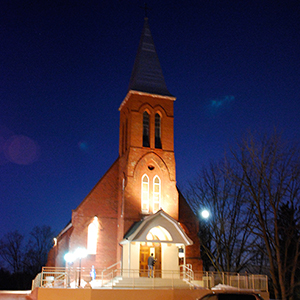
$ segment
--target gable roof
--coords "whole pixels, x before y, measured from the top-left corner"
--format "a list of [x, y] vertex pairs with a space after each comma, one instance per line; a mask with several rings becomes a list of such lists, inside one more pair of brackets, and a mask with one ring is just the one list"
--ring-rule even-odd
[[[178, 222], [162, 210], [159, 210], [158, 212], [152, 215], [147, 216], [142, 220], [134, 224], [124, 237], [120, 244], [123, 244], [129, 241], [144, 242], [158, 242], [175, 243], [187, 245], [192, 245], [193, 242], [187, 235], [184, 231], [179, 222]], [[167, 240], [163, 241], [153, 240], [147, 240], [147, 235], [151, 229], [158, 226], [162, 227], [172, 236], [172, 241]]]
[[144, 18], [144, 25], [141, 37], [130, 80], [128, 91], [132, 90], [165, 96], [172, 96], [168, 90], [165, 82], [161, 67], [150, 30], [148, 22], [148, 18]]

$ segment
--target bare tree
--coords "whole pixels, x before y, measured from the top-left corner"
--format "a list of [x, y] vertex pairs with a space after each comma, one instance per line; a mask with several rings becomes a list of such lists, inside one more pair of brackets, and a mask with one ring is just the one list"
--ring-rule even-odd
[[23, 242], [24, 236], [22, 235], [16, 230], [17, 231], [10, 232], [4, 235], [4, 236], [0, 241], [0, 255], [5, 262], [11, 267], [14, 273], [17, 273], [22, 271], [22, 266], [24, 252], [23, 254]]
[[[251, 134], [239, 145], [238, 150], [232, 152], [232, 158], [237, 167], [233, 168], [228, 168], [228, 172], [237, 186], [242, 187], [245, 191], [245, 197], [248, 201], [249, 205], [249, 210], [252, 211], [256, 221], [250, 223], [253, 233], [260, 239], [264, 241], [264, 248], [262, 249], [269, 259], [270, 273], [274, 289], [276, 299], [292, 299], [295, 288], [299, 283], [295, 282], [295, 278], [296, 271], [299, 267], [300, 248], [299, 221], [300, 193], [300, 166], [299, 153], [298, 149], [283, 144], [281, 139], [276, 133], [270, 138], [264, 137], [257, 141]], [[288, 223], [294, 230], [284, 230], [285, 239], [283, 243], [282, 236], [282, 224], [280, 214], [280, 210], [283, 205], [287, 205], [293, 208], [293, 221]], [[294, 246], [290, 247], [292, 240]]]
[[34, 276], [41, 271], [42, 266], [46, 266], [45, 265], [47, 261], [47, 257], [48, 253], [52, 247], [53, 241], [54, 232], [52, 231], [50, 226], [42, 225], [44, 226], [35, 226], [30, 233], [30, 238], [26, 248], [26, 254], [24, 258], [24, 263], [26, 270]]
[[253, 246], [255, 242], [251, 235], [251, 230], [247, 225], [253, 221], [253, 213], [245, 208], [247, 204], [244, 200], [244, 190], [242, 184], [238, 185], [229, 178], [224, 163], [217, 165], [211, 164], [209, 168], [203, 169], [199, 176], [190, 186], [187, 197], [191, 205], [198, 213], [203, 209], [208, 209], [210, 212], [210, 217], [207, 221], [200, 218], [200, 228], [199, 235], [201, 246], [201, 251], [204, 267], [207, 270], [211, 264], [215, 270], [227, 272], [232, 271], [238, 272], [246, 269], [248, 262], [252, 259], [255, 254]]

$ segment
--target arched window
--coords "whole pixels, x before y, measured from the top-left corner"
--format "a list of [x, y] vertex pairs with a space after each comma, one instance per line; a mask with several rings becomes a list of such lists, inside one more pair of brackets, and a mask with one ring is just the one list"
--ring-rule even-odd
[[150, 133], [149, 128], [149, 114], [145, 111], [143, 114], [143, 147], [150, 147], [150, 140], [149, 131]]
[[155, 176], [153, 180], [153, 213], [157, 212], [160, 208], [161, 189], [161, 182], [159, 177], [157, 176]]
[[145, 174], [142, 178], [142, 200], [141, 198], [142, 213], [148, 213], [149, 211], [149, 179], [147, 175]]
[[154, 240], [167, 241], [171, 241], [173, 240], [171, 235], [164, 227], [160, 226], [158, 226], [151, 228], [151, 229], [148, 233], [146, 237], [147, 240]]
[[89, 254], [96, 254], [97, 249], [98, 231], [98, 218], [96, 217], [94, 217], [93, 222], [89, 224], [88, 229], [88, 230], [87, 249]]
[[161, 139], [161, 118], [159, 114], [157, 112], [155, 115], [155, 148], [159, 148], [160, 149], [162, 148]]

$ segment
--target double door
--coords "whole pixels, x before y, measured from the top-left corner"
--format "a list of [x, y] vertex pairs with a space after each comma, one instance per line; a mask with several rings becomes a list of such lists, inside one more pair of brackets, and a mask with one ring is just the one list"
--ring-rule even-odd
[[142, 245], [141, 243], [140, 248], [140, 277], [148, 277], [148, 259], [152, 252], [156, 261], [154, 267], [153, 266], [154, 277], [161, 277], [161, 244], [159, 243], [155, 243], [154, 246]]

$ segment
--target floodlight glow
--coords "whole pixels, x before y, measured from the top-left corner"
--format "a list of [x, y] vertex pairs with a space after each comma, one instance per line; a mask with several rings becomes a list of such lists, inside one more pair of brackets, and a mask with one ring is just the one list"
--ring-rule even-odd
[[76, 259], [74, 255], [75, 254], [73, 254], [69, 252], [64, 255], [64, 260], [69, 263], [75, 262], [73, 261]]
[[87, 250], [84, 248], [78, 248], [76, 249], [74, 254], [76, 258], [81, 258], [79, 259], [85, 258], [88, 254]]
[[88, 229], [87, 249], [87, 250], [89, 254], [96, 254], [97, 250], [98, 234], [98, 230], [99, 224], [97, 216], [95, 216], [92, 222], [92, 223], [89, 224]]

